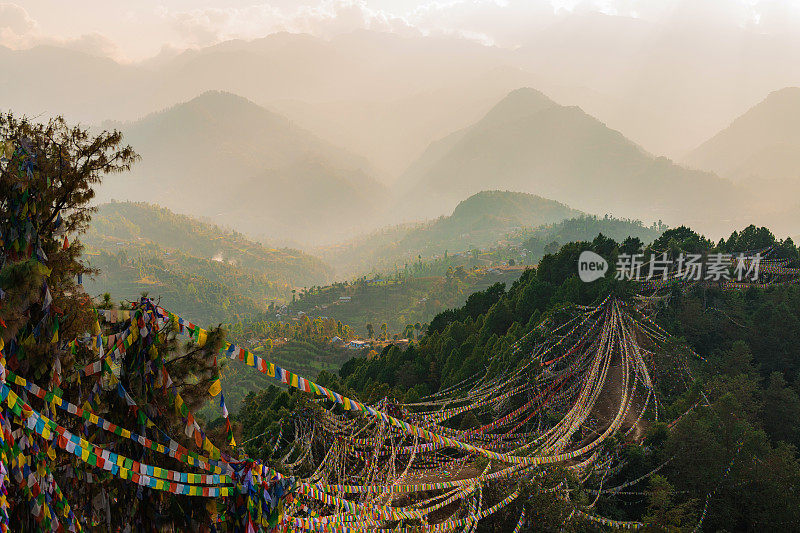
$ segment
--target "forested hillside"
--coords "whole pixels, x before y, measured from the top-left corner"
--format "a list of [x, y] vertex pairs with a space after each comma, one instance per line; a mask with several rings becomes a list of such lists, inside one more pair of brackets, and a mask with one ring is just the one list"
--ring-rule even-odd
[[581, 213], [561, 203], [527, 193], [494, 190], [479, 192], [460, 202], [449, 216], [443, 216], [427, 222], [389, 227], [367, 236], [342, 244], [321, 249], [320, 255], [340, 271], [359, 273], [389, 269], [416, 261], [420, 255], [427, 260], [446, 252], [455, 253], [494, 246], [511, 231], [526, 227], [534, 227], [558, 222], [568, 218], [577, 216]]
[[482, 290], [497, 282], [514, 282], [522, 273], [522, 269], [505, 270], [487, 269], [471, 269], [448, 266], [446, 273], [427, 263], [421, 263], [420, 268], [431, 266], [432, 273], [421, 276], [394, 274], [378, 279], [360, 278], [352, 281], [335, 283], [324, 287], [313, 287], [299, 295], [298, 300], [289, 307], [294, 312], [301, 311], [316, 316], [328, 316], [351, 326], [360, 335], [369, 337], [368, 324], [379, 334], [382, 325], [386, 324], [389, 335], [402, 335], [408, 325], [425, 324], [444, 308], [460, 306], [472, 292]]
[[[593, 481], [608, 486], [642, 478], [638, 485], [596, 501], [596, 512], [615, 520], [634, 520], [642, 516], [645, 524], [659, 528], [691, 528], [700, 522], [706, 530], [743, 530], [757, 525], [764, 530], [784, 530], [799, 522], [800, 501], [794, 489], [800, 482], [800, 461], [796, 452], [800, 443], [800, 336], [800, 286], [792, 284], [730, 292], [709, 286], [673, 290], [668, 299], [653, 299], [649, 308], [660, 327], [674, 335], [677, 343], [686, 343], [700, 356], [683, 362], [679, 356], [660, 354], [650, 362], [662, 400], [659, 422], [648, 416], [644, 447], [620, 438], [617, 449], [623, 467]], [[636, 292], [630, 282], [620, 282], [608, 277], [589, 284], [578, 280], [575, 267], [580, 251], [591, 250], [613, 259], [622, 247], [617, 241], [599, 236], [591, 242], [572, 242], [542, 260], [536, 270], [529, 270], [507, 290], [501, 283], [470, 296], [465, 306], [439, 314], [431, 323], [420, 343], [403, 350], [390, 345], [377, 358], [349, 360], [336, 377], [324, 372], [318, 382], [370, 402], [389, 396], [411, 405], [422, 397], [455, 385], [477, 373], [505, 372], [527, 362], [541, 325], [555, 321], [576, 306], [595, 304], [609, 292], [627, 300]], [[735, 253], [772, 246], [774, 256], [796, 266], [800, 253], [790, 238], [779, 242], [767, 229], [751, 227], [715, 244], [685, 227], [666, 231], [653, 245], [626, 252], [674, 251]], [[270, 389], [248, 397], [240, 414], [247, 436], [277, 432], [277, 414], [291, 412], [301, 396]], [[569, 505], [532, 485], [527, 511], [531, 531], [561, 531]], [[456, 428], [492, 423], [492, 409], [480, 409], [477, 420], [454, 416], [449, 425]], [[514, 526], [516, 512], [498, 514], [491, 522], [501, 531]], [[580, 501], [598, 498], [582, 486], [572, 496]], [[573, 521], [572, 531], [596, 531], [591, 525]], [[564, 414], [556, 405], [550, 413], [557, 420]], [[255, 442], [250, 448], [253, 453], [268, 453]], [[255, 408], [265, 404], [272, 406], [266, 411]], [[677, 420], [670, 428], [664, 422]]]
[[115, 202], [101, 205], [84, 239], [88, 264], [101, 271], [86, 282], [87, 290], [92, 294], [110, 293], [113, 299], [134, 299], [144, 292], [161, 297], [177, 310], [207, 322], [223, 322], [257, 316], [272, 301], [290, 301], [295, 287], [324, 283], [329, 279], [332, 270], [321, 261], [296, 250], [286, 249], [270, 249], [247, 239], [242, 235], [153, 205], [142, 203]]
[[209, 259], [263, 271], [276, 281], [298, 286], [319, 284], [329, 280], [332, 274], [331, 269], [320, 260], [296, 250], [287, 248], [270, 248], [249, 239], [241, 233], [184, 215], [177, 214], [157, 205], [140, 202], [113, 202], [99, 206], [98, 212], [93, 215], [92, 224], [84, 239], [88, 244], [107, 245], [121, 241], [155, 243], [168, 250], [178, 249], [198, 258]]
[[[590, 241], [601, 234], [621, 242], [647, 244], [658, 238], [667, 227], [659, 223], [647, 227], [639, 221], [617, 219], [612, 217], [581, 216], [534, 227], [525, 224], [546, 217], [547, 206], [563, 215], [561, 204], [549, 203], [535, 196], [516, 193], [487, 192], [476, 195], [459, 205], [453, 215], [412, 231], [399, 241], [398, 245], [415, 245], [428, 252], [433, 248], [443, 249], [441, 241], [424, 241], [423, 237], [441, 234], [441, 228], [455, 225], [455, 220], [473, 219], [480, 222], [480, 230], [469, 235], [481, 235], [483, 246], [456, 253], [445, 250], [431, 257], [420, 254], [392, 270], [378, 271], [351, 281], [337, 282], [327, 286], [313, 286], [299, 293], [297, 300], [289, 309], [319, 316], [331, 316], [355, 328], [358, 333], [366, 335], [366, 324], [371, 324], [375, 332], [385, 322], [390, 333], [402, 334], [407, 325], [426, 324], [443, 309], [461, 306], [470, 294], [500, 282], [510, 285], [523, 273], [525, 267], [535, 265], [544, 255], [558, 250], [562, 244], [574, 241]], [[450, 243], [453, 247], [464, 246], [467, 238], [463, 237]], [[542, 212], [531, 208], [530, 203], [544, 202]], [[509, 220], [515, 220], [518, 226], [509, 226]], [[381, 235], [388, 240], [390, 233]], [[498, 221], [496, 226], [491, 225], [492, 220]]]
[[594, 216], [584, 216], [563, 221], [558, 223], [520, 231], [512, 235], [512, 239], [525, 253], [524, 259], [526, 263], [535, 263], [547, 253], [552, 253], [556, 251], [564, 244], [577, 241], [592, 241], [599, 233], [620, 242], [630, 239], [637, 240], [641, 244], [648, 244], [656, 239], [668, 228], [659, 221], [650, 226], [646, 226], [640, 221], [635, 220], [619, 219], [608, 216], [601, 218]]
[[[230, 341], [242, 346], [246, 346], [256, 355], [267, 358], [285, 368], [292, 368], [303, 375], [315, 376], [324, 371], [336, 373], [343, 363], [355, 356], [365, 357], [367, 350], [348, 350], [343, 344], [355, 337], [352, 328], [333, 319], [312, 319], [306, 315], [293, 320], [287, 320], [282, 322], [261, 320], [234, 323], [226, 326]], [[244, 398], [248, 393], [261, 390], [273, 383], [268, 377], [232, 362], [222, 368], [221, 377], [228, 404], [233, 411], [238, 411]], [[339, 337], [340, 342], [331, 342], [334, 337]], [[213, 417], [214, 410], [209, 410]]]

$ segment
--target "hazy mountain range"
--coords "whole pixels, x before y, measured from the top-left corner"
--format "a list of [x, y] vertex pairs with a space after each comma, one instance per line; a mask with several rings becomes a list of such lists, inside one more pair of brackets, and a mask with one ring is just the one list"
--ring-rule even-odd
[[736, 191], [731, 183], [712, 174], [683, 168], [662, 157], [655, 157], [579, 108], [560, 106], [538, 91], [526, 88], [513, 91], [476, 123], [433, 144], [406, 172], [399, 183], [407, 210], [417, 216], [433, 216], [439, 208], [453, 206], [462, 198], [489, 186], [540, 194], [592, 213], [608, 213], [652, 220], [662, 219], [669, 224], [684, 222], [713, 227], [723, 213], [740, 204]]
[[399, 178], [390, 192], [378, 180], [369, 161], [321, 139], [285, 118], [231, 93], [210, 92], [132, 123], [105, 123], [121, 129], [143, 158], [128, 175], [108, 179], [98, 197], [156, 201], [179, 212], [196, 214], [262, 239], [311, 243], [332, 243], [388, 223], [434, 218], [452, 210], [461, 200], [484, 189], [504, 189], [543, 195], [586, 212], [697, 225], [711, 231], [722, 230], [748, 214], [741, 192], [730, 182], [712, 174], [678, 166], [666, 158], [654, 156], [578, 108], [561, 106], [533, 88], [513, 90], [476, 122], [433, 143]]
[[[101, 198], [148, 200], [237, 229], [259, 239], [301, 245], [341, 242], [385, 225], [445, 215], [468, 196], [489, 188], [522, 191], [550, 198], [585, 212], [690, 224], [714, 236], [748, 222], [769, 223], [780, 231], [797, 232], [798, 219], [792, 125], [793, 90], [779, 91], [717, 135], [738, 114], [777, 88], [800, 82], [800, 65], [791, 53], [769, 55], [786, 47], [780, 36], [766, 36], [754, 44], [752, 33], [720, 32], [711, 47], [698, 29], [675, 35], [648, 22], [622, 17], [575, 15], [534, 33], [519, 49], [503, 49], [453, 37], [406, 36], [361, 30], [327, 39], [300, 34], [279, 33], [250, 41], [237, 40], [130, 64], [47, 45], [17, 52], [0, 47], [0, 101], [18, 112], [41, 118], [60, 113], [72, 121], [119, 126], [143, 158], [130, 175], [111, 177], [101, 191]], [[758, 44], [758, 53], [733, 53]], [[663, 156], [679, 157], [684, 167]], [[683, 159], [692, 145], [701, 147]]]
[[427, 148], [430, 143], [478, 120], [505, 95], [515, 88], [537, 84], [537, 77], [514, 67], [497, 67], [466, 80], [459, 86], [444, 86], [386, 102], [378, 100], [340, 100], [329, 102], [308, 102], [297, 100], [279, 100], [269, 104], [301, 125], [325, 138], [329, 138], [357, 153], [366, 154], [386, 183], [395, 182], [412, 162]]
[[736, 183], [747, 192], [750, 211], [757, 213], [768, 213], [761, 218], [774, 227], [790, 232], [796, 231], [800, 220], [800, 127], [800, 87], [788, 87], [771, 93], [763, 100], [735, 119], [730, 125], [689, 153], [684, 159], [685, 165], [712, 171]]
[[771, 93], [762, 101], [737, 118], [726, 128], [692, 151], [684, 160], [688, 165], [710, 170], [737, 182], [751, 179], [800, 181], [800, 87], [790, 87]]
[[[398, 121], [389, 121], [398, 104], [409, 98], [432, 96], [443, 118], [472, 101], [486, 87], [492, 100], [520, 86], [535, 86], [563, 105], [577, 105], [651, 152], [676, 157], [710, 137], [772, 90], [800, 84], [800, 55], [792, 35], [762, 34], [742, 28], [709, 28], [706, 24], [661, 26], [643, 19], [589, 13], [567, 17], [528, 33], [515, 49], [481, 45], [468, 39], [362, 31], [336, 35], [328, 39], [301, 34], [276, 33], [251, 41], [235, 40], [208, 47], [161, 55], [141, 63], [119, 64], [105, 58], [53, 47], [14, 51], [0, 47], [0, 102], [30, 115], [62, 113], [72, 120], [97, 124], [106, 119], [132, 120], [213, 89], [228, 91], [284, 113], [274, 103], [283, 99], [322, 105], [330, 111], [330, 127], [320, 128], [317, 134], [351, 130], [365, 120], [360, 112], [346, 113], [349, 108], [385, 115], [384, 130], [401, 131], [410, 124], [426, 144], [439, 135], [435, 116], [430, 129], [424, 127], [430, 105], [394, 115]], [[467, 125], [456, 118], [448, 127], [451, 132]], [[518, 73], [498, 77], [498, 69]], [[300, 108], [298, 118], [309, 114]]]
[[[241, 95], [261, 105], [270, 106], [274, 101], [291, 100], [311, 103], [334, 102], [374, 102], [391, 106], [396, 101], [443, 87], [451, 90], [439, 95], [438, 101], [450, 106], [458, 87], [473, 84], [480, 77], [504, 64], [505, 51], [458, 39], [439, 38], [411, 39], [392, 34], [362, 31], [327, 40], [303, 34], [278, 33], [250, 41], [235, 40], [196, 50], [189, 50], [134, 64], [119, 64], [109, 59], [62, 48], [42, 46], [16, 52], [0, 46], [0, 67], [5, 74], [0, 89], [0, 97], [18, 112], [36, 116], [64, 114], [68, 119], [97, 124], [106, 119], [135, 120], [146, 114], [190, 99], [208, 90], [221, 90]], [[512, 85], [502, 84], [501, 93], [519, 84], [517, 79]], [[59, 79], [58, 91], [52, 90], [53, 79]], [[394, 124], [384, 124], [385, 128], [394, 129]], [[416, 112], [419, 121], [423, 113]], [[490, 78], [488, 84], [498, 83]]]

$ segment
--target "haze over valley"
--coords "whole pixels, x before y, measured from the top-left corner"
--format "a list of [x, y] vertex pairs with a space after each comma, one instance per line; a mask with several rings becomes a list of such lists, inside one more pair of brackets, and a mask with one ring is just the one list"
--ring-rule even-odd
[[[379, 279], [411, 272], [443, 274], [448, 267], [485, 268], [510, 262], [532, 265], [566, 235], [559, 223], [587, 229], [565, 233], [585, 239], [603, 223], [617, 231], [654, 239], [665, 228], [687, 224], [715, 239], [751, 223], [768, 225], [780, 234], [800, 234], [800, 51], [800, 38], [777, 23], [778, 13], [762, 4], [738, 11], [681, 1], [670, 9], [611, 6], [514, 5], [497, 12], [478, 1], [470, 12], [451, 5], [456, 22], [474, 30], [446, 31], [447, 19], [424, 18], [421, 10], [400, 15], [397, 6], [371, 10], [362, 4], [339, 5], [303, 20], [302, 11], [210, 10], [159, 12], [147, 32], [164, 46], [147, 51], [120, 26], [105, 26], [114, 35], [46, 36], [51, 13], [10, 4], [0, 38], [0, 102], [14, 102], [14, 112], [40, 118], [59, 114], [97, 130], [118, 129], [141, 157], [127, 174], [105, 178], [93, 198], [101, 213], [86, 241], [110, 277], [93, 287], [123, 282], [135, 266], [138, 285], [114, 285], [126, 295], [163, 286], [185, 296], [191, 262], [206, 272], [199, 283], [237, 294], [244, 316], [295, 297], [300, 289], [367, 276]], [[154, 215], [170, 226], [181, 214], [196, 227], [216, 227], [218, 242], [233, 240], [224, 246], [195, 249], [166, 244], [145, 229]], [[269, 268], [228, 259], [226, 249], [243, 245], [274, 251]], [[261, 31], [228, 24], [249, 12], [256, 25], [282, 19]], [[126, 14], [144, 20], [153, 15], [145, 9]], [[155, 275], [168, 257], [170, 275]], [[301, 257], [304, 268], [280, 262]], [[47, 86], [54, 76], [59, 79], [58, 91]], [[204, 302], [213, 317], [217, 302]], [[128, 255], [109, 263], [123, 248]]]
[[800, 42], [800, 0], [81, 0], [0, 0], [0, 531], [222, 532], [401, 531], [406, 533], [800, 531]]
[[[128, 177], [106, 180], [97, 199], [148, 201], [240, 231], [266, 243], [300, 247], [308, 251], [346, 241], [393, 224], [426, 221], [451, 213], [458, 203], [483, 189], [533, 193], [587, 213], [691, 225], [712, 235], [723, 235], [747, 220], [768, 224], [794, 235], [800, 222], [795, 196], [800, 164], [795, 156], [799, 89], [785, 88], [800, 83], [800, 59], [787, 44], [797, 37], [765, 24], [774, 19], [721, 19], [704, 27], [686, 2], [672, 12], [646, 11], [639, 13], [538, 8], [522, 14], [536, 21], [525, 36], [495, 27], [491, 43], [461, 35], [357, 27], [331, 32], [292, 33], [284, 31], [198, 44], [138, 59], [122, 58], [122, 45], [109, 54], [35, 36], [36, 30], [9, 28], [23, 36], [0, 49], [0, 102], [15, 102], [14, 111], [44, 118], [57, 112], [95, 128], [118, 127], [142, 157]], [[62, 73], [59, 91], [49, 91], [44, 77]], [[742, 48], [750, 51], [731, 64], [727, 51]], [[708, 30], [715, 35], [714, 42], [701, 38]], [[691, 71], [691, 87], [682, 82]]]

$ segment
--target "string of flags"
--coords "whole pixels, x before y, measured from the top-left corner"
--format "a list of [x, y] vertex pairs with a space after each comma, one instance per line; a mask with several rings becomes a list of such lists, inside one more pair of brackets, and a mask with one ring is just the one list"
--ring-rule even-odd
[[[508, 347], [512, 354], [531, 349], [524, 365], [497, 375], [487, 371], [409, 405], [385, 399], [371, 406], [341, 394], [227, 341], [143, 297], [128, 309], [95, 309], [89, 331], [77, 339], [66, 339], [70, 319], [61, 308], [64, 295], [51, 288], [47, 254], [69, 256], [74, 250], [60, 213], [54, 213], [55, 240], [44, 244], [39, 235], [43, 221], [37, 201], [41, 192], [27, 186], [38, 170], [24, 142], [0, 145], [0, 165], [16, 160], [18, 183], [6, 201], [14, 215], [0, 237], [3, 260], [24, 261], [35, 284], [31, 302], [41, 314], [5, 345], [0, 338], [0, 531], [7, 531], [25, 512], [43, 530], [113, 529], [112, 524], [135, 521], [150, 506], [158, 512], [178, 497], [203, 498], [202, 505], [185, 505], [187, 524], [199, 517], [213, 530], [219, 527], [249, 532], [292, 529], [310, 531], [445, 531], [475, 528], [479, 521], [514, 504], [520, 496], [519, 480], [541, 476], [548, 465], [560, 464], [583, 477], [611, 461], [603, 446], [613, 434], [630, 435], [649, 408], [658, 418], [658, 403], [651, 371], [653, 354], [668, 342], [669, 334], [610, 295], [598, 305], [574, 308], [574, 317], [560, 324], [543, 324]], [[248, 457], [237, 445], [219, 371], [218, 355], [242, 363], [286, 386], [316, 397], [279, 424], [269, 464]], [[225, 445], [216, 446], [189, 404], [183, 376], [170, 372], [173, 335], [186, 335], [191, 352], [202, 354], [202, 389], [219, 407], [223, 423]], [[621, 385], [618, 403], [607, 421], [589, 440], [576, 438], [598, 403], [616, 357], [620, 362]], [[609, 520], [573, 504], [572, 517], [615, 528], [639, 528], [640, 522]], [[467, 413], [491, 413], [491, 420], [458, 429], [443, 424]], [[760, 272], [774, 277], [800, 274], [783, 262], [766, 260]], [[545, 419], [548, 408], [565, 414], [556, 422]], [[458, 509], [436, 523], [429, 522], [445, 508]], [[51, 359], [44, 365], [30, 365], [43, 351]], [[523, 507], [515, 523], [517, 532], [527, 523]], [[735, 282], [721, 282], [722, 288], [739, 289]], [[8, 494], [29, 506], [13, 506]], [[111, 500], [123, 511], [111, 516]], [[546, 489], [563, 496], [561, 484]], [[668, 286], [674, 279], [652, 281]], [[470, 472], [464, 476], [451, 475], [455, 470]]]

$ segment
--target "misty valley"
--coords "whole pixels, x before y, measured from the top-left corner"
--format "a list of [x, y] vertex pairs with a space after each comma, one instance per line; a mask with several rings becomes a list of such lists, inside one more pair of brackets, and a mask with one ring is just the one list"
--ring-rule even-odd
[[800, 531], [800, 4], [738, 1], [528, 2], [228, 2], [61, 3], [20, 0], [0, 5], [0, 514], [0, 531], [217, 532], [593, 532]]

